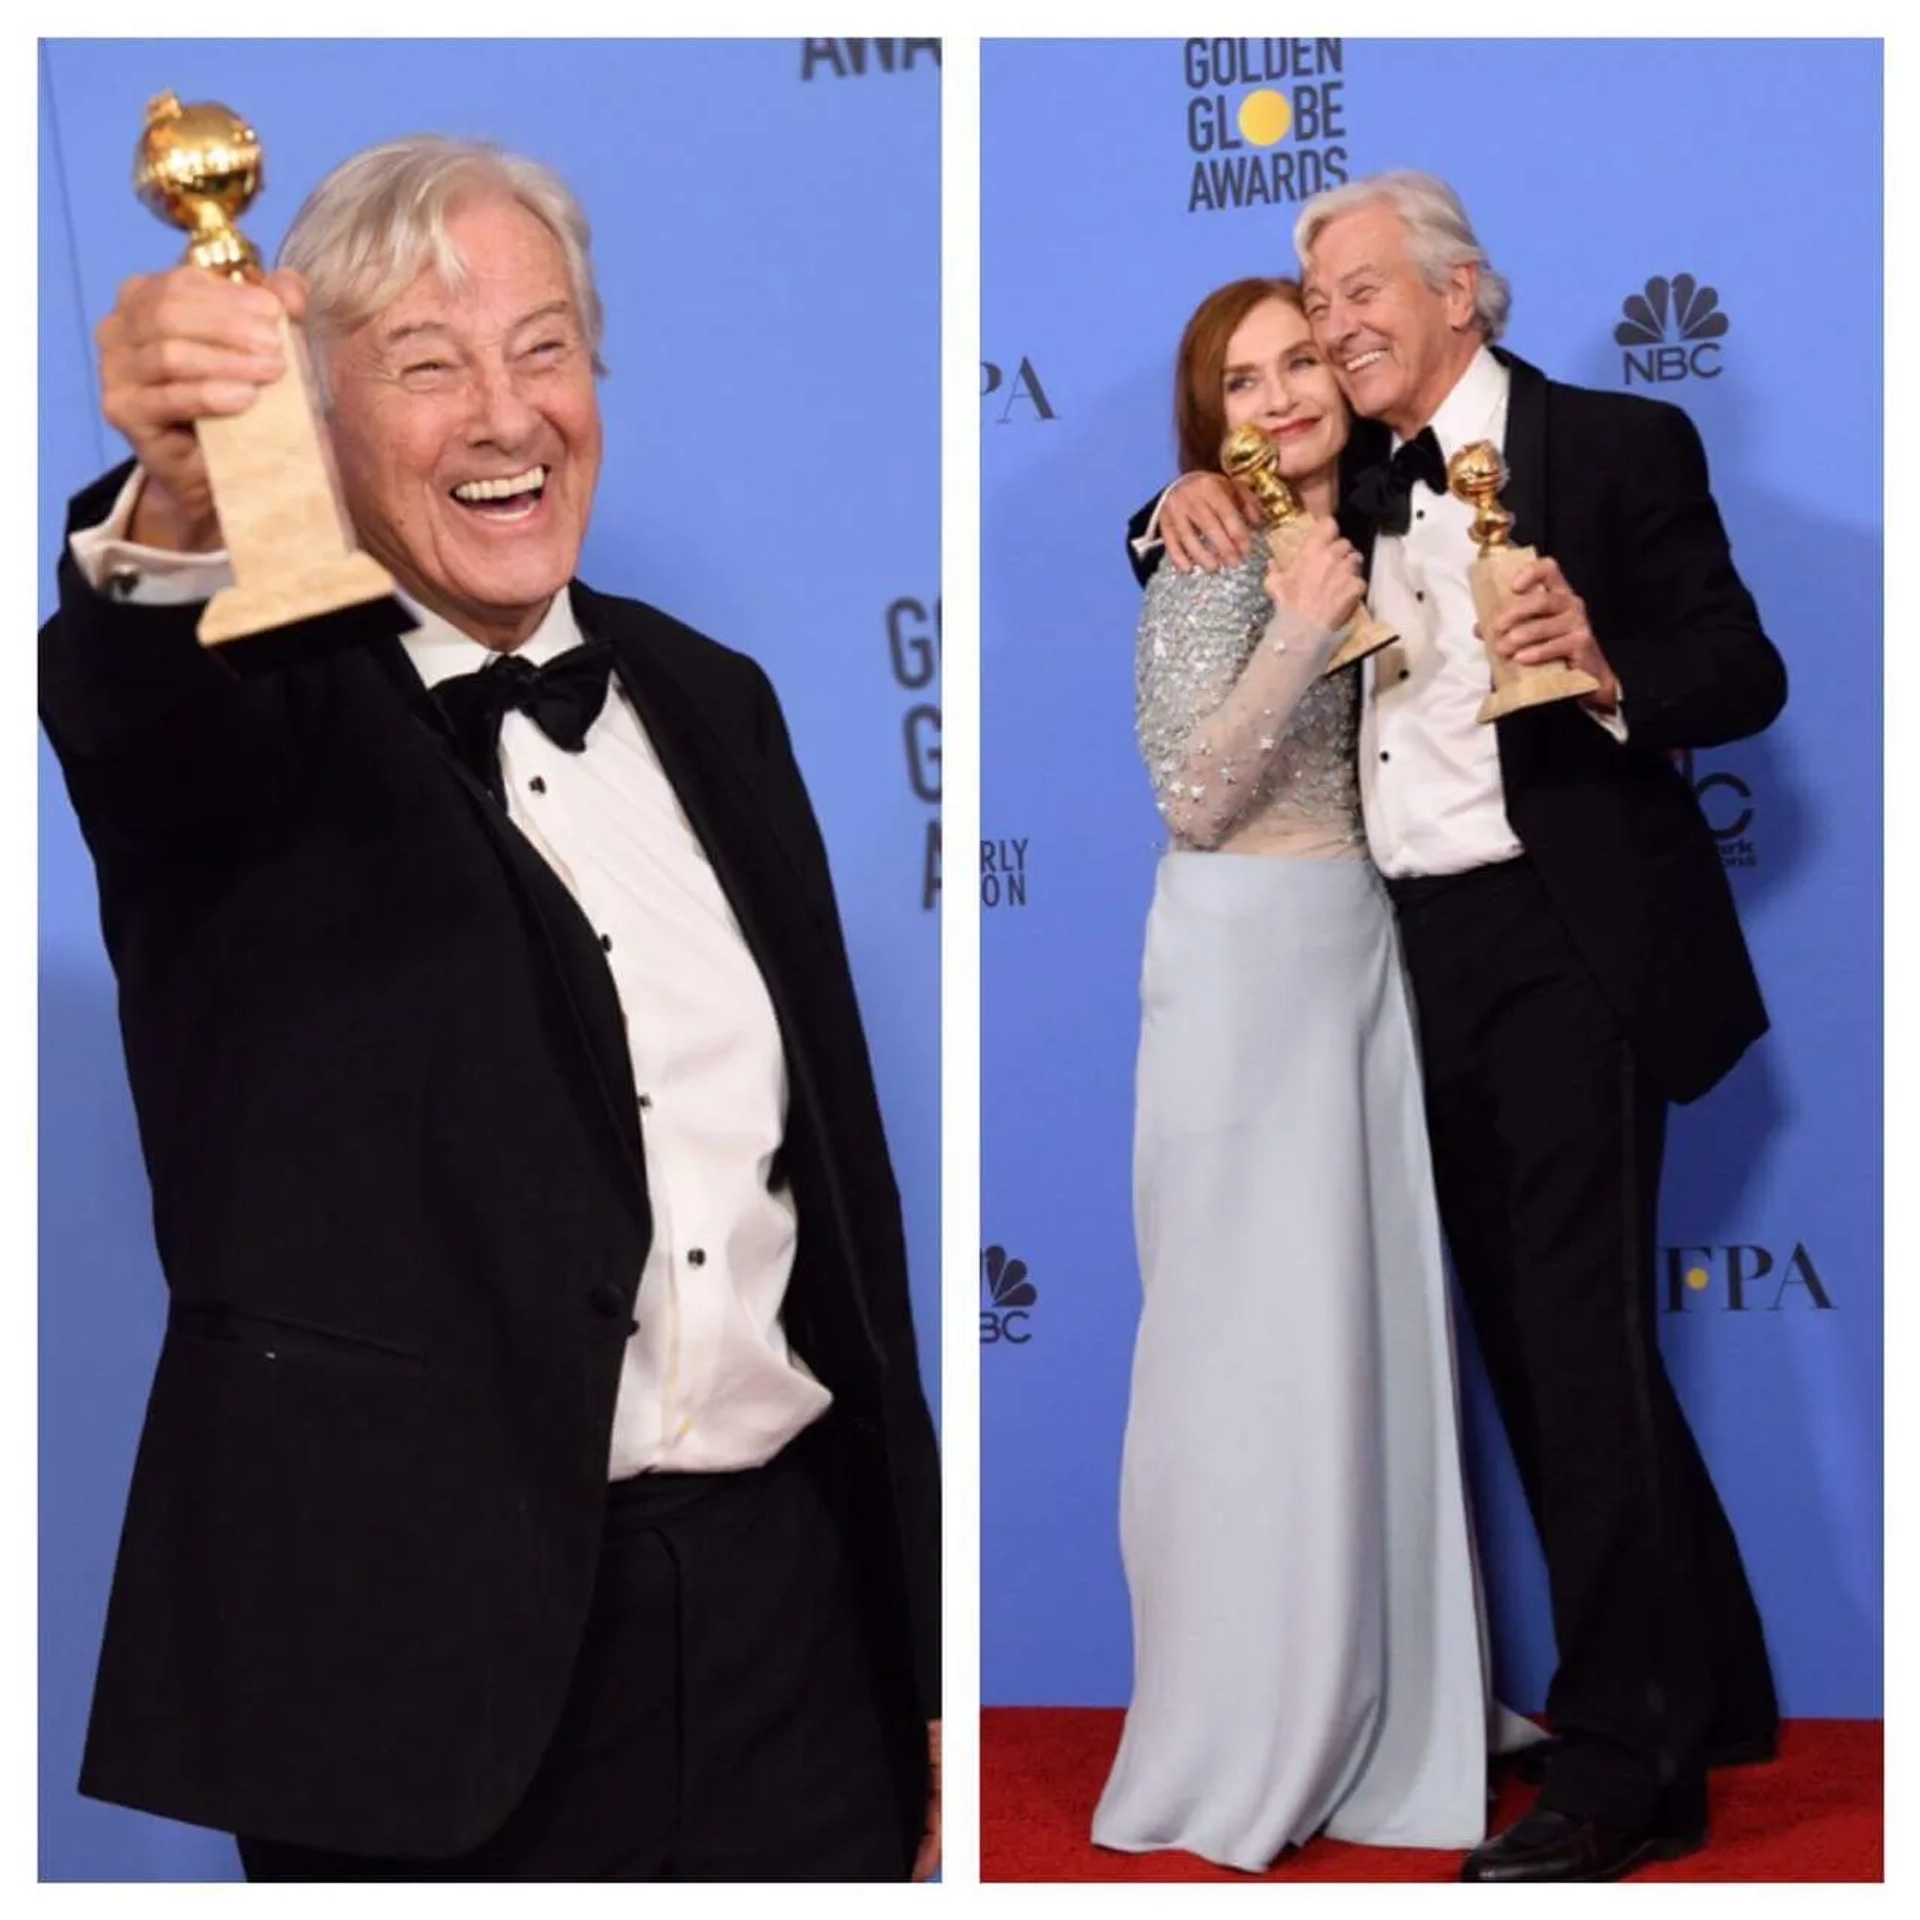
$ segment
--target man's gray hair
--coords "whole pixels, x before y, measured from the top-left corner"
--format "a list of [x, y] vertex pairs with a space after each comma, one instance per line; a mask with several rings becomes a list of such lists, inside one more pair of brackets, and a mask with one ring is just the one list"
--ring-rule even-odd
[[[453, 289], [465, 285], [469, 268], [448, 233], [448, 218], [475, 199], [508, 199], [528, 209], [553, 235], [562, 251], [575, 305], [596, 372], [605, 372], [599, 357], [604, 315], [590, 265], [590, 225], [571, 190], [553, 169], [487, 142], [421, 134], [361, 151], [334, 169], [306, 199], [285, 235], [276, 264], [301, 272], [310, 287], [305, 329], [312, 344], [351, 330], [386, 308], [428, 266]], [[315, 375], [325, 392], [325, 354], [313, 355]]]
[[1412, 256], [1428, 286], [1444, 292], [1452, 268], [1466, 263], [1478, 268], [1473, 316], [1489, 342], [1500, 339], [1511, 308], [1511, 290], [1507, 278], [1493, 269], [1486, 251], [1479, 242], [1460, 198], [1444, 180], [1419, 171], [1397, 170], [1370, 175], [1317, 195], [1306, 202], [1295, 225], [1294, 244], [1303, 267], [1314, 240], [1330, 221], [1373, 204], [1385, 203], [1409, 228]]

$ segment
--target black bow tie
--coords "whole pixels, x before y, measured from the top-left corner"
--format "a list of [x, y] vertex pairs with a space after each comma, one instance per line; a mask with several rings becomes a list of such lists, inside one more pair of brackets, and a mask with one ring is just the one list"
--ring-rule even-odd
[[1410, 497], [1413, 484], [1422, 480], [1436, 495], [1447, 493], [1446, 466], [1433, 430], [1428, 426], [1384, 461], [1361, 471], [1355, 478], [1348, 502], [1357, 513], [1372, 521], [1381, 534], [1405, 535], [1410, 523]]
[[587, 733], [605, 703], [612, 663], [611, 643], [598, 641], [575, 647], [536, 667], [514, 655], [501, 655], [477, 672], [441, 681], [432, 691], [450, 724], [459, 756], [504, 807], [505, 789], [499, 767], [498, 744], [502, 722], [509, 709], [526, 713], [554, 743], [570, 753], [583, 750]]

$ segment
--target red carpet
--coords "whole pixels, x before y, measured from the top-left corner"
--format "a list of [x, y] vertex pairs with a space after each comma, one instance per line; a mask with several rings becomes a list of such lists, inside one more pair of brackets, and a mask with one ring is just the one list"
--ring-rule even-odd
[[[1880, 1881], [1883, 1877], [1883, 1729], [1880, 1721], [1801, 1720], [1784, 1728], [1781, 1756], [1772, 1763], [1713, 1775], [1710, 1845], [1687, 1860], [1643, 1869], [1636, 1881]], [[1121, 1715], [1112, 1709], [984, 1709], [981, 1744], [981, 1877], [988, 1881], [1243, 1881], [1249, 1879], [1186, 1854], [1123, 1855], [1095, 1849], [1087, 1838], [1093, 1810], [1119, 1737]], [[1437, 1881], [1457, 1879], [1461, 1854], [1369, 1848], [1320, 1839], [1259, 1878], [1275, 1881]], [[1492, 1825], [1503, 1827], [1524, 1810], [1535, 1790], [1509, 1780], [1503, 1787]]]

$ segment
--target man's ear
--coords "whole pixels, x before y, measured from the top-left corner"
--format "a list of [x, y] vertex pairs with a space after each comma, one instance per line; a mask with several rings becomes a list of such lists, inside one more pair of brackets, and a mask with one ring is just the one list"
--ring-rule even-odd
[[1459, 263], [1449, 269], [1449, 283], [1446, 297], [1449, 326], [1456, 331], [1466, 330], [1476, 324], [1474, 313], [1480, 269], [1474, 263]]

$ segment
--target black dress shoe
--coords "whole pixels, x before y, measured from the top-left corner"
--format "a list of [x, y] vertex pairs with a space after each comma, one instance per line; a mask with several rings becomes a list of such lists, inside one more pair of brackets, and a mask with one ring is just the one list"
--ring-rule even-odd
[[1549, 1810], [1536, 1810], [1468, 1855], [1460, 1873], [1463, 1881], [1489, 1883], [1592, 1882], [1618, 1880], [1651, 1862], [1679, 1859], [1700, 1849], [1706, 1839], [1705, 1825], [1678, 1832], [1615, 1828]]

